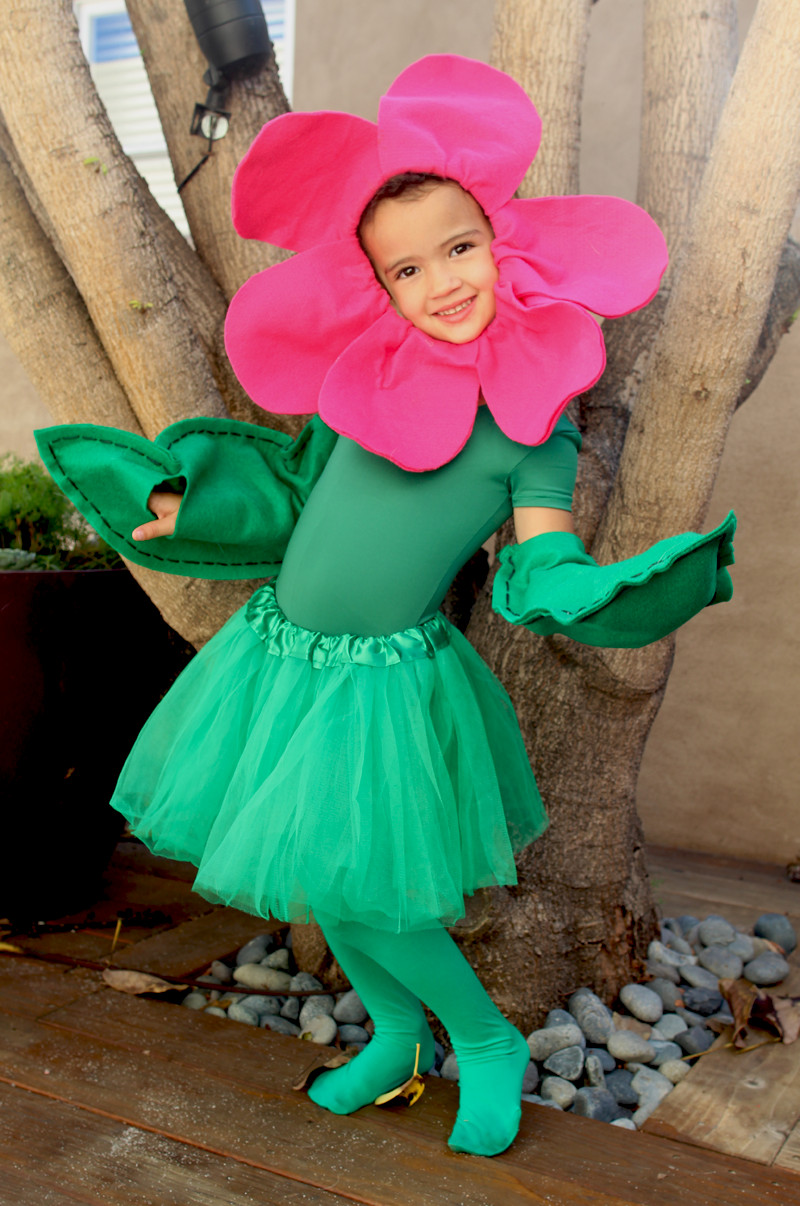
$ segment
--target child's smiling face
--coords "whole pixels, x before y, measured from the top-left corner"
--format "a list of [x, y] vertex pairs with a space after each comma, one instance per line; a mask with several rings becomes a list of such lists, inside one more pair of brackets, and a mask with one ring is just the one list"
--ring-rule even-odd
[[494, 318], [496, 310], [494, 286], [499, 274], [490, 250], [494, 232], [482, 210], [473, 197], [454, 182], [437, 183], [410, 197], [386, 198], [380, 201], [361, 233], [362, 242], [380, 279], [403, 317], [431, 337], [458, 345], [476, 339]]

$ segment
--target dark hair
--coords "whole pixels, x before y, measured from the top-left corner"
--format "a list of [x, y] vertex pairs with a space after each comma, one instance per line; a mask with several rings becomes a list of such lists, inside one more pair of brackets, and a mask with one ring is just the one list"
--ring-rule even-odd
[[433, 186], [444, 183], [458, 183], [449, 179], [432, 174], [407, 172], [393, 176], [384, 182], [369, 201], [362, 213], [357, 228], [357, 235], [363, 251], [365, 250], [362, 236], [363, 228], [371, 222], [378, 206], [385, 199], [399, 199], [407, 195], [409, 199], [415, 199], [429, 190]]

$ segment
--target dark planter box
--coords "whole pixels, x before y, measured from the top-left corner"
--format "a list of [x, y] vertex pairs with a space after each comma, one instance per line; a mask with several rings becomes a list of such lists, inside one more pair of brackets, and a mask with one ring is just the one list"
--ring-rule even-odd
[[86, 909], [97, 898], [102, 875], [124, 824], [120, 815], [107, 805], [121, 766], [144, 720], [190, 656], [189, 648], [171, 630], [126, 570], [0, 573], [0, 779], [2, 855], [0, 866], [0, 916], [39, 921]]

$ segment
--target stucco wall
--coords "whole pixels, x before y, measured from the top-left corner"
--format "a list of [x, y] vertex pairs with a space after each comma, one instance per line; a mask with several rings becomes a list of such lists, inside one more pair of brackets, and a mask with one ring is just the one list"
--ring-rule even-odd
[[800, 413], [796, 404], [800, 377], [800, 331], [786, 336], [763, 384], [734, 418], [708, 521], [711, 527], [732, 508], [738, 513], [734, 599], [730, 604], [706, 610], [678, 635], [675, 663], [665, 698], [646, 750], [639, 785], [639, 805], [648, 838], [655, 843], [786, 863], [800, 851], [800, 634], [793, 609], [800, 587], [798, 456], [800, 449]]
[[[788, 336], [760, 388], [735, 418], [708, 522], [714, 524], [732, 507], [740, 515], [734, 602], [701, 615], [680, 634], [674, 671], [645, 756], [640, 785], [640, 807], [649, 841], [781, 862], [800, 850], [800, 752], [795, 719], [800, 713], [800, 642], [791, 607], [800, 582], [798, 469], [800, 420], [795, 398], [800, 384], [800, 334]], [[297, 53], [294, 105], [298, 108], [342, 108], [373, 119], [379, 95], [400, 69], [424, 53], [447, 51], [487, 59], [491, 33], [490, 0], [405, 0], [351, 0], [336, 6], [324, 0], [297, 0]], [[640, 94], [641, 0], [616, 0], [594, 6], [586, 86], [581, 186], [583, 191], [635, 196]], [[0, 448], [32, 452], [31, 428], [50, 420], [5, 346], [0, 341]], [[753, 0], [739, 5], [745, 23], [753, 9]]]

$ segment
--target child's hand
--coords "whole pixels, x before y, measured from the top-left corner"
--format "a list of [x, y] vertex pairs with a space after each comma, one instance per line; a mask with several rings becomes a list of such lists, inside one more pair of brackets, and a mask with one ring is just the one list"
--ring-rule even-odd
[[148, 508], [155, 514], [157, 518], [135, 529], [132, 534], [133, 540], [147, 540], [156, 537], [172, 535], [174, 533], [176, 520], [183, 496], [175, 493], [161, 492], [152, 492], [148, 499]]

